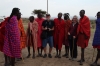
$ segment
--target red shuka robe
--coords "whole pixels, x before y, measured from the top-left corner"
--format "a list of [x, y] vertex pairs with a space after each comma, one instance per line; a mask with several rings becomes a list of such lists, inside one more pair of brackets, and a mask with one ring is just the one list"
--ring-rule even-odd
[[4, 39], [5, 35], [5, 26], [8, 19], [9, 18], [5, 18], [5, 19], [2, 23], [1, 21], [0, 28], [0, 51], [3, 52]]
[[85, 48], [89, 45], [88, 44], [90, 37], [90, 22], [88, 17], [86, 16], [82, 17], [84, 18], [80, 18], [80, 19], [77, 31], [78, 35], [78, 38], [77, 45], [81, 47], [81, 48]]
[[41, 37], [42, 29], [42, 22], [45, 20], [43, 18], [39, 19], [40, 18], [36, 18], [35, 20], [38, 24], [38, 28], [37, 39], [38, 41], [37, 46], [39, 49], [42, 45], [42, 41], [40, 35]]
[[54, 19], [55, 24], [54, 29], [54, 45], [55, 49], [57, 45], [58, 47], [58, 49], [61, 50], [64, 39], [65, 31], [65, 23], [63, 19], [59, 20], [57, 17], [56, 19]]
[[70, 21], [72, 20], [65, 20], [65, 32], [64, 41], [64, 45], [69, 46], [68, 37], [68, 32], [70, 28], [72, 22]]

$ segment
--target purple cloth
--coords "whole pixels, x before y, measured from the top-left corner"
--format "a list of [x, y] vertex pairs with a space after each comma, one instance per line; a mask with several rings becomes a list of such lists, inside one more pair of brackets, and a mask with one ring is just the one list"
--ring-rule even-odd
[[17, 18], [18, 17], [14, 16], [10, 19], [9, 23], [8, 21], [5, 28], [5, 33], [4, 46], [3, 50], [4, 54], [5, 54], [10, 57], [20, 58], [21, 56], [20, 42], [20, 32], [19, 31]]
[[96, 29], [93, 42], [93, 46], [100, 46], [100, 19], [99, 17], [96, 21]]

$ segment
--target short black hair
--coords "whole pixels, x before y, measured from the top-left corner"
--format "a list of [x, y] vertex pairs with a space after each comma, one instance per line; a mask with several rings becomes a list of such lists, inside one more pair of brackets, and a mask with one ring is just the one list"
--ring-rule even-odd
[[12, 13], [11, 13], [9, 18], [8, 21], [9, 22], [13, 15], [17, 15], [18, 18], [19, 10], [21, 9], [17, 8], [13, 8], [12, 11]]
[[57, 14], [60, 15], [61, 14], [62, 15], [61, 11], [60, 13]]
[[96, 15], [99, 15], [100, 11], [96, 13], [98, 14]]
[[29, 19], [30, 21], [31, 19], [33, 20], [29, 22], [31, 22], [34, 20], [34, 16], [30, 16]]
[[80, 12], [83, 12], [85, 15], [85, 10], [82, 9]]

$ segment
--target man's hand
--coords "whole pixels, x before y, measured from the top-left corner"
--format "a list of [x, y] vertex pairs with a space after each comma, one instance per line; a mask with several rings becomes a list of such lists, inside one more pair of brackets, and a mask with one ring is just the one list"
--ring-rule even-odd
[[49, 28], [49, 31], [53, 30]]
[[47, 27], [45, 27], [45, 30], [47, 30]]
[[74, 39], [77, 37], [73, 36]]
[[70, 35], [69, 31], [68, 34], [69, 35]]

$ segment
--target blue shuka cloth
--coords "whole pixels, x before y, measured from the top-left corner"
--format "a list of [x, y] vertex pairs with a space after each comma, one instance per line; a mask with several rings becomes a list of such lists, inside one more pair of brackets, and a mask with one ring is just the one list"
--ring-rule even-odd
[[96, 21], [96, 29], [93, 42], [93, 46], [100, 46], [100, 19], [99, 17]]

